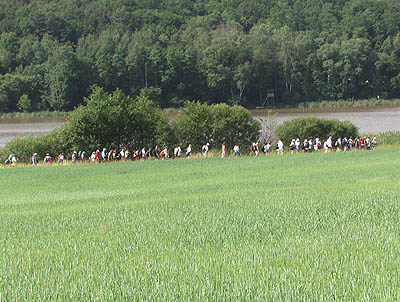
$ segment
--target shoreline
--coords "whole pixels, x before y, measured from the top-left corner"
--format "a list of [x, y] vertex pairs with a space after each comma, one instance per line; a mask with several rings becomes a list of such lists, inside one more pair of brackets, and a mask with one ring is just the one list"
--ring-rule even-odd
[[[355, 106], [329, 106], [319, 107], [315, 106], [305, 107], [270, 108], [244, 108], [246, 109], [255, 116], [264, 115], [270, 111], [273, 113], [291, 114], [289, 113], [331, 113], [340, 112], [361, 112], [388, 111], [394, 108], [400, 108], [400, 104], [385, 104], [379, 105], [369, 105]], [[56, 121], [66, 121], [71, 112], [35, 112], [29, 113], [13, 112], [11, 113], [2, 113], [0, 116], [0, 123], [11, 123], [19, 121], [27, 122], [26, 121], [44, 122], [53, 120]], [[174, 113], [179, 112], [179, 108], [170, 107], [161, 109], [166, 112], [170, 111]]]
[[290, 114], [313, 113], [332, 113], [355, 112], [366, 112], [387, 111], [391, 111], [392, 109], [396, 109], [400, 108], [400, 106], [398, 105], [389, 106], [385, 105], [377, 106], [371, 106], [349, 107], [318, 107], [296, 108], [279, 108], [249, 109], [247, 110], [255, 116], [267, 115], [270, 110], [272, 114]]

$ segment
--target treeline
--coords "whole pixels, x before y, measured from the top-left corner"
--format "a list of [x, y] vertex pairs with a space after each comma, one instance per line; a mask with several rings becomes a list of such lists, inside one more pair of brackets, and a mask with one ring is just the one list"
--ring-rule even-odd
[[57, 1], [41, 0], [23, 1], [0, 1], [0, 112], [51, 110], [72, 110], [90, 94], [93, 86], [100, 86], [110, 93], [118, 88], [131, 97], [148, 97], [164, 107], [179, 106], [186, 100], [199, 100], [203, 102], [214, 103], [223, 101], [246, 106], [256, 106], [266, 101], [267, 91], [274, 91], [277, 104], [295, 104], [301, 102], [346, 99], [362, 99], [379, 96], [387, 99], [400, 97], [400, 2], [393, 0], [252, 0], [245, 1], [231, 0], [61, 0]]

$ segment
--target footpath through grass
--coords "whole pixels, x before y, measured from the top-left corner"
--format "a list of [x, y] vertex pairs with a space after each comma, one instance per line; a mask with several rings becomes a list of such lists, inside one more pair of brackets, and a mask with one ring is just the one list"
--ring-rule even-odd
[[289, 301], [396, 301], [400, 296], [400, 149], [387, 149], [364, 152], [295, 155], [252, 158], [202, 159], [120, 163], [112, 164], [6, 169], [0, 169], [0, 301]]

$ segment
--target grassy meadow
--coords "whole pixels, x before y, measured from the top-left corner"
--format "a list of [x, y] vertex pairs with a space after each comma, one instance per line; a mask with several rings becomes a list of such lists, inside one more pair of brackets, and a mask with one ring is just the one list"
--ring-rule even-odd
[[400, 148], [383, 150], [291, 155], [250, 158], [219, 158], [118, 163], [94, 165], [12, 168], [0, 169], [0, 301], [394, 301], [400, 299]]

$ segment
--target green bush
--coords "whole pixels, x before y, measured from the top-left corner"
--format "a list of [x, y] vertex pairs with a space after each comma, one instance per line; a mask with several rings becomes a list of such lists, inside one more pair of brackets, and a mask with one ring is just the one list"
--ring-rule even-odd
[[306, 138], [313, 138], [318, 137], [322, 140], [332, 136], [333, 140], [339, 137], [354, 137], [358, 135], [358, 129], [355, 125], [348, 121], [332, 120], [312, 117], [306, 118], [300, 117], [286, 121], [277, 127], [275, 137], [283, 140], [284, 144], [289, 144], [292, 139], [297, 137], [303, 140]]
[[239, 105], [230, 106], [226, 104], [217, 104], [209, 106], [198, 102], [186, 102], [184, 107], [178, 115], [173, 123], [173, 128], [177, 138], [183, 144], [191, 143], [195, 151], [200, 149], [202, 145], [208, 142], [215, 148], [220, 148], [224, 140], [230, 148], [235, 144], [249, 144], [258, 138], [261, 126], [259, 122], [253, 119], [249, 111]]
[[[377, 140], [377, 144], [380, 145], [400, 145], [400, 131], [388, 131], [386, 132], [381, 133], [377, 135], [376, 134]], [[371, 137], [371, 138], [376, 135], [370, 135]]]
[[127, 147], [132, 150], [145, 146], [149, 147], [150, 145], [166, 143], [172, 136], [168, 122], [165, 116], [158, 107], [145, 97], [140, 97], [133, 99], [125, 95], [119, 90], [111, 94], [105, 92], [100, 88], [95, 88], [92, 94], [86, 100], [86, 106], [80, 106], [70, 114], [69, 118], [61, 133], [63, 140], [69, 148], [69, 151], [81, 149], [86, 150], [96, 150], [104, 147], [108, 149]]
[[58, 154], [65, 151], [66, 147], [60, 135], [62, 128], [58, 128], [47, 134], [38, 137], [30, 136], [19, 138], [15, 138], [6, 144], [1, 150], [1, 158], [7, 158], [10, 153], [16, 154], [20, 162], [29, 162], [30, 159], [33, 153], [38, 153], [38, 160], [43, 159], [46, 153], [49, 153], [53, 158], [57, 158]]
[[258, 139], [260, 135], [261, 126], [260, 121], [254, 120], [250, 112], [244, 108], [238, 105], [230, 106], [226, 104], [218, 104], [210, 106], [212, 122], [212, 138], [211, 143], [215, 146], [220, 147], [225, 140], [229, 148], [232, 148], [235, 144], [248, 145], [252, 142]]
[[194, 149], [199, 149], [204, 143], [212, 141], [212, 124], [211, 109], [207, 104], [203, 104], [199, 102], [186, 102], [185, 105], [178, 114], [176, 118], [173, 122], [172, 127], [174, 131], [179, 142], [185, 145], [191, 143]]

